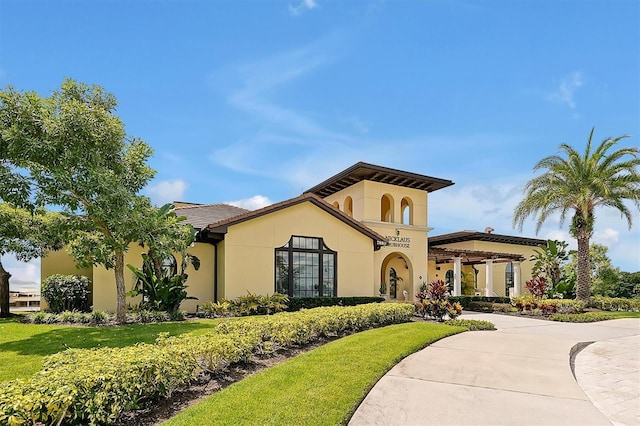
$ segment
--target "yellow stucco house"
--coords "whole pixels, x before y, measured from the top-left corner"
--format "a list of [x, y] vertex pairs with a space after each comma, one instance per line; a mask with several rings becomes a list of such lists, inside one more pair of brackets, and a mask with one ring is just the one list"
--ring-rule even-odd
[[[521, 293], [523, 282], [531, 277], [530, 255], [544, 240], [493, 234], [488, 230], [484, 232], [467, 231], [428, 237], [428, 193], [453, 185], [452, 181], [360, 162], [306, 191], [300, 196], [253, 211], [224, 204], [206, 204], [176, 203], [176, 213], [187, 218], [198, 232], [197, 241], [189, 251], [201, 259], [199, 271], [189, 270], [188, 292], [199, 300], [186, 300], [180, 308], [193, 313], [203, 302], [234, 298], [247, 293], [268, 294], [278, 291], [293, 297], [337, 296], [378, 296], [381, 282], [385, 284], [387, 297], [411, 301], [422, 283], [440, 279], [452, 282], [455, 294], [509, 295]], [[52, 253], [42, 260], [41, 274], [43, 279], [54, 273], [86, 275], [92, 281], [93, 309], [114, 311], [116, 298], [113, 272], [98, 266], [78, 271], [67, 253], [60, 251]], [[133, 244], [126, 255], [125, 263], [140, 265], [143, 248]], [[134, 279], [127, 269], [125, 280], [131, 287]], [[132, 298], [129, 303], [135, 304], [139, 301]]]

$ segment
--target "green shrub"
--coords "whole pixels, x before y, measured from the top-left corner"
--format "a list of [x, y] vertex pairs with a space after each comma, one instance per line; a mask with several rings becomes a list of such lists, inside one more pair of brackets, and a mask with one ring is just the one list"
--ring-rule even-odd
[[468, 309], [471, 302], [478, 302], [501, 303], [511, 303], [511, 299], [508, 297], [495, 297], [473, 296], [450, 296], [448, 300], [452, 303], [459, 303], [464, 309]]
[[323, 306], [354, 306], [364, 304], [385, 302], [385, 297], [363, 297], [294, 297], [289, 299], [288, 307], [288, 311], [293, 312], [302, 309], [310, 309]]
[[548, 299], [540, 298], [530, 295], [513, 298], [513, 304], [520, 313], [533, 314], [539, 313], [546, 316], [557, 313], [564, 314], [576, 314], [582, 312], [584, 309], [584, 303], [580, 301], [569, 299]]
[[232, 316], [234, 315], [231, 309], [231, 304], [226, 300], [222, 300], [218, 302], [207, 302], [202, 305], [198, 306], [197, 316], [201, 317], [209, 318], [224, 317]]
[[279, 293], [275, 293], [271, 295], [258, 295], [247, 292], [247, 294], [228, 301], [230, 305], [230, 311], [239, 316], [258, 315], [269, 315], [287, 310], [288, 296]]
[[266, 317], [230, 318], [218, 324], [215, 329], [202, 335], [194, 336], [189, 334], [176, 337], [161, 335], [153, 345], [143, 344], [122, 348], [72, 349], [47, 357], [42, 370], [29, 380], [20, 379], [4, 383], [0, 390], [0, 424], [109, 424], [118, 419], [125, 410], [136, 408], [146, 401], [169, 395], [177, 388], [187, 384], [202, 371], [219, 372], [232, 363], [249, 359], [254, 354], [269, 354], [281, 347], [289, 347], [307, 343], [320, 336], [335, 336], [370, 328], [409, 321], [415, 311], [411, 304], [390, 303], [361, 305], [350, 307], [325, 307], [290, 313], [282, 313]]
[[550, 320], [562, 322], [584, 323], [602, 321], [606, 320], [615, 319], [617, 316], [604, 312], [586, 312], [588, 313], [570, 314], [554, 314], [548, 317]]
[[494, 330], [496, 329], [494, 324], [488, 321], [479, 320], [461, 319], [455, 319], [451, 320], [444, 321], [444, 324], [449, 325], [463, 327], [470, 331], [483, 330]]
[[640, 312], [640, 299], [636, 298], [631, 299], [627, 298], [612, 298], [599, 296], [595, 296], [591, 298], [590, 306], [601, 310], [608, 311], [619, 311], [636, 312]]
[[484, 312], [493, 312], [493, 305], [495, 305], [491, 302], [477, 301], [473, 301], [468, 303], [468, 307], [466, 309], [471, 310], [469, 311]]
[[89, 293], [89, 281], [87, 277], [78, 275], [63, 275], [57, 274], [47, 277], [44, 281], [42, 287], [42, 296], [46, 301], [51, 312], [56, 313], [60, 313], [64, 311], [76, 311], [87, 312], [90, 310]]
[[[38, 324], [81, 324], [96, 325], [113, 323], [115, 318], [114, 314], [101, 311], [96, 311], [88, 313], [73, 311], [65, 311], [58, 314], [49, 313], [40, 311], [25, 315], [23, 322]], [[132, 323], [149, 323], [184, 320], [184, 312], [175, 310], [172, 314], [164, 311], [132, 310], [127, 312], [127, 322]]]

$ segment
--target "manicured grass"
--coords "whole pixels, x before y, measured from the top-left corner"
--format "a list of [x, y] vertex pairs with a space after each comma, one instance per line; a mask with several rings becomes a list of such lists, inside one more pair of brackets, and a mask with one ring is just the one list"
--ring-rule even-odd
[[610, 314], [616, 318], [614, 319], [627, 318], [640, 318], [640, 312], [626, 312], [610, 311], [606, 311], [607, 314]]
[[163, 424], [170, 426], [206, 424], [211, 425], [300, 425], [325, 425], [346, 424], [362, 400], [377, 381], [392, 367], [403, 358], [435, 341], [447, 336], [461, 332], [463, 328], [431, 323], [413, 322], [370, 330], [339, 339], [234, 384], [181, 413]]
[[0, 382], [17, 378], [28, 377], [41, 369], [44, 357], [64, 350], [68, 348], [91, 348], [100, 346], [119, 347], [129, 346], [139, 342], [153, 343], [160, 332], [169, 332], [172, 336], [190, 332], [196, 333], [208, 331], [217, 320], [205, 320], [165, 323], [139, 324], [114, 327], [99, 327], [23, 324], [16, 319], [0, 319]]

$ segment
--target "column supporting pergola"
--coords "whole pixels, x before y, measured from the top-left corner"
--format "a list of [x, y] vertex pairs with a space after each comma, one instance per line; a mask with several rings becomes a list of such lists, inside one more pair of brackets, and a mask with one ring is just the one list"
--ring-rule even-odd
[[517, 262], [512, 262], [513, 266], [513, 274], [514, 288], [513, 297], [517, 297], [521, 295], [521, 273], [520, 262], [515, 261]]
[[493, 260], [491, 259], [487, 259], [485, 260], [486, 270], [486, 274], [485, 297], [491, 297], [494, 295], [493, 286]]
[[455, 257], [454, 258], [454, 278], [453, 295], [456, 296], [460, 296], [461, 294], [461, 257], [457, 256]]

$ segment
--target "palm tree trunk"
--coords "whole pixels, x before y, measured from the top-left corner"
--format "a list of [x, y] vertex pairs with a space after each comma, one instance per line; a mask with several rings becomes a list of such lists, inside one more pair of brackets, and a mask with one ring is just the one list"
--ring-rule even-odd
[[120, 250], [115, 250], [115, 267], [114, 269], [117, 295], [116, 316], [117, 323], [124, 323], [126, 320], [126, 291], [124, 277], [124, 252]]
[[0, 261], [0, 318], [5, 318], [10, 316], [9, 308], [9, 279], [12, 275], [7, 271], [5, 269]]
[[577, 274], [577, 280], [576, 299], [583, 302], [587, 303], [590, 299], [591, 271], [589, 253], [590, 237], [589, 233], [582, 229], [577, 235], [578, 251]]

